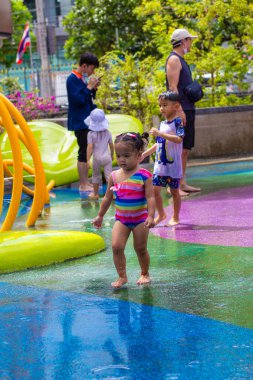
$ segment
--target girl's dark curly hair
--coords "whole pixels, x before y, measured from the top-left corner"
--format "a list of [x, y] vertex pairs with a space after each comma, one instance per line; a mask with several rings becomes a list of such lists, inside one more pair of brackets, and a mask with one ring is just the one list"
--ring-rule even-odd
[[134, 132], [126, 132], [128, 133], [123, 133], [119, 135], [116, 136], [114, 143], [116, 144], [120, 142], [124, 142], [130, 145], [132, 145], [133, 149], [138, 151], [143, 151], [145, 146], [144, 139], [148, 141], [148, 136], [149, 136], [147, 132], [145, 132], [142, 134]]

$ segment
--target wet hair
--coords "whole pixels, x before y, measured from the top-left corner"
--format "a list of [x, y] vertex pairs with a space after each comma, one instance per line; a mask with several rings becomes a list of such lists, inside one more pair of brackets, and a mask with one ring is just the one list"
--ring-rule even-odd
[[144, 150], [145, 144], [144, 140], [148, 140], [149, 133], [145, 132], [142, 134], [134, 132], [126, 132], [128, 133], [123, 133], [119, 135], [116, 136], [114, 143], [116, 144], [120, 142], [123, 142], [132, 146], [133, 150], [137, 150], [139, 152]]
[[180, 96], [177, 92], [170, 91], [166, 91], [166, 92], [161, 93], [158, 98], [158, 100], [166, 100], [176, 102], [180, 102], [181, 97]]
[[82, 64], [93, 65], [97, 68], [99, 67], [99, 61], [97, 57], [93, 54], [89, 52], [86, 52], [80, 56], [79, 62], [79, 66], [84, 65]]

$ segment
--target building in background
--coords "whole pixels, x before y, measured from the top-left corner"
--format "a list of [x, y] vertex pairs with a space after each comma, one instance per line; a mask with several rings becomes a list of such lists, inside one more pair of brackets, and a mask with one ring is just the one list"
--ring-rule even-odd
[[11, 37], [12, 31], [12, 24], [11, 11], [11, 7], [10, 0], [2, 0], [1, 3], [1, 15], [0, 34], [0, 46], [2, 43], [2, 39]]
[[[64, 50], [63, 48], [68, 35], [64, 30], [62, 25], [62, 21], [63, 17], [69, 13], [74, 2], [74, 0], [43, 0], [43, 4], [44, 16], [47, 30], [47, 34], [48, 52], [49, 56], [55, 56], [56, 59], [64, 59]], [[33, 17], [34, 27], [35, 34], [36, 32], [36, 28], [37, 18], [35, 0], [24, 0], [24, 4], [27, 6]]]
[[[42, 51], [39, 47], [41, 30], [38, 26], [37, 18], [41, 19], [36, 10], [36, 1], [38, 6], [38, 0], [24, 0], [24, 4], [26, 5], [33, 17], [33, 24], [30, 29], [35, 33], [38, 45], [32, 44], [32, 61], [33, 65], [31, 65], [30, 54], [29, 50], [24, 56], [22, 65], [13, 64], [9, 69], [0, 64], [0, 79], [6, 78], [6, 76], [16, 78], [25, 91], [32, 91], [36, 88], [41, 96], [55, 96], [57, 104], [63, 104], [67, 102], [66, 83], [66, 79], [73, 66], [73, 61], [65, 59], [64, 52], [64, 44], [68, 37], [62, 25], [62, 21], [65, 15], [69, 13], [75, 0], [39, 0], [40, 5], [40, 9], [43, 8], [43, 12], [46, 40], [46, 49], [43, 50], [47, 56], [48, 64], [46, 75], [50, 76], [50, 90], [43, 90], [45, 83], [45, 79], [43, 76], [43, 62]], [[0, 27], [0, 47], [2, 42], [2, 38], [10, 38], [12, 28], [11, 9], [10, 0], [1, 0], [1, 11], [2, 19]], [[9, 12], [9, 17], [5, 16], [5, 7]]]

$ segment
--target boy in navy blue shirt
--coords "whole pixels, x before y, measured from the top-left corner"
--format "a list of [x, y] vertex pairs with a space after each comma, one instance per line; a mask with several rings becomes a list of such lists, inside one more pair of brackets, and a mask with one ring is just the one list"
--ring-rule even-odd
[[[76, 132], [75, 134], [79, 148], [77, 166], [80, 180], [79, 191], [87, 191], [92, 190], [92, 186], [88, 182], [87, 148], [87, 135], [89, 131], [87, 125], [83, 122], [90, 114], [90, 112], [97, 106], [92, 102], [95, 98], [97, 88], [99, 84], [99, 79], [94, 76], [95, 69], [99, 67], [99, 62], [97, 57], [91, 53], [87, 52], [82, 54], [79, 60], [79, 64], [77, 69], [72, 71], [67, 80], [66, 84], [67, 88], [68, 102], [69, 107], [68, 112], [68, 130]], [[85, 78], [89, 78], [88, 84]]]

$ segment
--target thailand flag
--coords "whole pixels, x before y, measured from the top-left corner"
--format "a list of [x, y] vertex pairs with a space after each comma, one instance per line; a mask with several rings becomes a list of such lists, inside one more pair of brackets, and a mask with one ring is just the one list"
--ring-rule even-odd
[[16, 60], [17, 65], [18, 64], [21, 64], [23, 61], [23, 56], [25, 52], [27, 47], [30, 46], [29, 26], [29, 25], [30, 24], [26, 23], [25, 29], [21, 40], [19, 44]]

